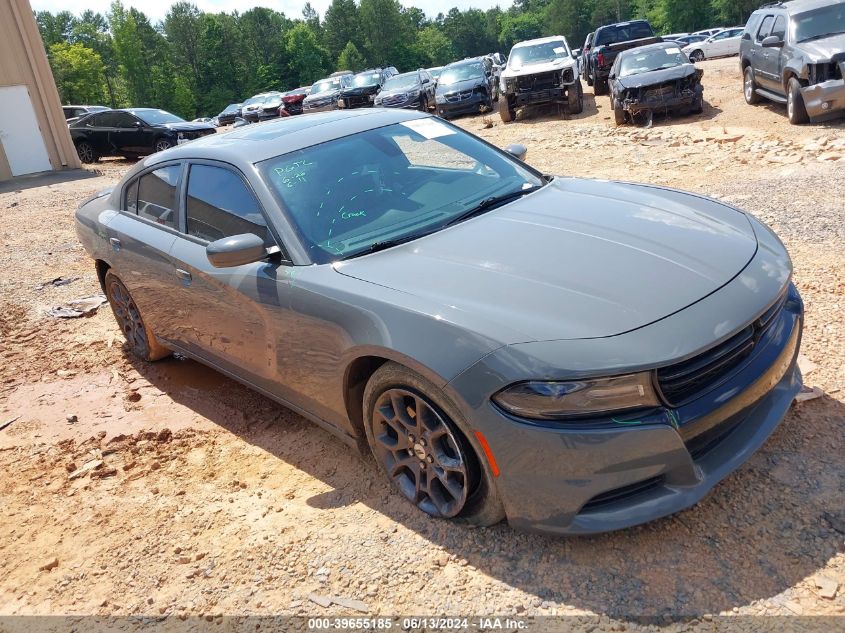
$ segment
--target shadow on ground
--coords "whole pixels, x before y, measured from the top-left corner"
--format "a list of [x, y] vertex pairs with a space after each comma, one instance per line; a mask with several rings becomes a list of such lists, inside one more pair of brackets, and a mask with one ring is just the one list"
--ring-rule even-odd
[[563, 538], [517, 533], [504, 523], [491, 528], [470, 529], [427, 517], [401, 499], [378, 474], [375, 463], [301, 417], [212, 370], [190, 360], [169, 359], [152, 365], [132, 359], [131, 363], [147, 380], [179, 402], [226, 430], [331, 486], [335, 490], [309, 498], [309, 505], [327, 512], [358, 501], [421, 535], [490, 576], [537, 597], [620, 618], [643, 616], [718, 613], [762, 599], [788, 600], [780, 594], [823, 567], [841, 549], [845, 527], [845, 471], [840, 460], [845, 447], [845, 405], [829, 397], [794, 406], [774, 435], [745, 466], [725, 480], [700, 504], [675, 516], [633, 529], [593, 537]]

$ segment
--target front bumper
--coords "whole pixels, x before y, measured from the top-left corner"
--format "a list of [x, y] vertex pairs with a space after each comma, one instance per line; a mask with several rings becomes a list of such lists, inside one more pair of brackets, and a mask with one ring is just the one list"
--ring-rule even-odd
[[487, 99], [486, 95], [475, 92], [467, 98], [459, 101], [448, 101], [441, 103], [436, 103], [436, 108], [439, 115], [451, 116], [470, 113], [480, 113], [481, 107], [487, 105]]
[[567, 87], [558, 87], [549, 89], [530, 92], [522, 92], [515, 95], [514, 101], [516, 107], [521, 107], [531, 105], [539, 105], [547, 103], [564, 103], [567, 98]]
[[[817, 122], [835, 118], [845, 115], [845, 78], [836, 80], [831, 80], [803, 88], [801, 91], [807, 113], [812, 122]], [[839, 67], [845, 67], [845, 63], [841, 63]]]
[[316, 105], [304, 103], [303, 108], [303, 113], [306, 114], [310, 113], [323, 112], [334, 111], [337, 107], [337, 101], [330, 101], [329, 102]]
[[[796, 364], [803, 324], [803, 305], [796, 289], [790, 283], [788, 299], [774, 322], [762, 337], [751, 357], [721, 385], [678, 408], [660, 407], [635, 417], [619, 415], [576, 425], [534, 424], [507, 415], [487, 399], [471, 412], [474, 427], [485, 435], [501, 473], [496, 481], [510, 524], [517, 529], [560, 534], [588, 534], [627, 528], [678, 512], [698, 502], [721, 480], [740, 466], [764, 443], [784, 417], [801, 385], [801, 376]], [[478, 381], [478, 375], [469, 373], [451, 384], [459, 391], [469, 387], [459, 381]]]
[[383, 101], [373, 104], [377, 107], [407, 109], [420, 109], [420, 103], [421, 95], [418, 95], [409, 99], [401, 101], [397, 100]]
[[660, 110], [678, 110], [692, 107], [695, 102], [703, 96], [703, 88], [700, 84], [693, 89], [687, 89], [667, 95], [659, 95], [649, 98], [648, 97], [638, 100], [627, 99], [622, 102], [623, 109], [633, 114], [637, 114], [641, 112]]

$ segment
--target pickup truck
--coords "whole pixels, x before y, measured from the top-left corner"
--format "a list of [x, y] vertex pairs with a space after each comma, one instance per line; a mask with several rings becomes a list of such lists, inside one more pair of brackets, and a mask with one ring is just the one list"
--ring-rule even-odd
[[617, 55], [624, 50], [655, 43], [663, 42], [661, 38], [656, 36], [650, 24], [644, 20], [636, 20], [602, 26], [595, 31], [590, 52], [586, 59], [586, 71], [588, 75], [588, 84], [593, 85], [595, 95], [605, 95], [608, 90], [608, 75]]

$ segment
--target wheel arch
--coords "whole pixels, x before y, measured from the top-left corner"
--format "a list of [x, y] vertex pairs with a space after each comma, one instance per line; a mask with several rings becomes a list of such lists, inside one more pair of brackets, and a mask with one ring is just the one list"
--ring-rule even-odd
[[100, 286], [105, 294], [105, 278], [106, 274], [110, 268], [110, 265], [102, 259], [95, 259], [95, 267]]

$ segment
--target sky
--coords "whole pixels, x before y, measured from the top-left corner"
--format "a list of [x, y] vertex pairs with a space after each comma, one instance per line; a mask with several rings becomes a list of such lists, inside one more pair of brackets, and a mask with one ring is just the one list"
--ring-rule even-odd
[[[193, 0], [201, 10], [209, 12], [230, 12], [237, 10], [242, 13], [254, 6], [264, 6], [284, 13], [291, 18], [301, 17], [304, 0], [237, 0]], [[473, 8], [487, 9], [497, 5], [504, 7], [511, 5], [509, 0], [400, 0], [401, 4], [408, 6], [419, 6], [428, 16], [433, 18], [440, 12], [446, 13], [455, 6], [462, 10]], [[54, 13], [65, 10], [77, 15], [88, 9], [105, 14], [109, 8], [112, 0], [30, 0], [34, 11], [48, 10]], [[123, 0], [124, 6], [132, 6], [142, 11], [154, 22], [161, 20], [175, 0]], [[311, 0], [312, 5], [322, 16], [332, 0]]]

